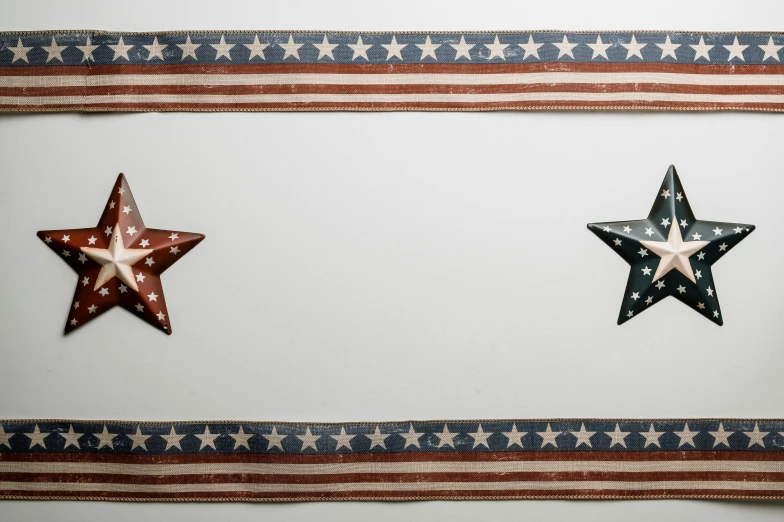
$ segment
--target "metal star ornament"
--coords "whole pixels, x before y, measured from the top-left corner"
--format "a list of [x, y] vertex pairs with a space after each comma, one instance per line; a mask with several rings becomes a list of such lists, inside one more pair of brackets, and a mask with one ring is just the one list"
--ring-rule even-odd
[[162, 273], [205, 238], [200, 234], [154, 229], [145, 227], [125, 177], [120, 173], [97, 227], [83, 229], [39, 231], [36, 235], [78, 273], [78, 282], [65, 327], [66, 334], [116, 306], [120, 306], [170, 335], [172, 331], [160, 278]]
[[588, 228], [630, 264], [631, 268], [617, 324], [624, 323], [668, 296], [673, 296], [716, 324], [723, 325], [723, 318], [710, 267], [745, 238], [755, 229], [754, 225], [696, 220], [674, 166], [670, 166], [647, 219], [639, 220], [588, 224]]

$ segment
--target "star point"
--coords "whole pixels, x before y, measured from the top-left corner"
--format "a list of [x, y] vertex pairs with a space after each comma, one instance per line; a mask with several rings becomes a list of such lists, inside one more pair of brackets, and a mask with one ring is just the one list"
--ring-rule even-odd
[[700, 40], [698, 44], [688, 44], [695, 52], [694, 62], [695, 62], [702, 58], [703, 58], [710, 62], [711, 60], [709, 55], [709, 51], [715, 46], [713, 45], [707, 45], [704, 40], [704, 36], [700, 36]]
[[21, 38], [17, 38], [17, 45], [14, 47], [9, 46], [5, 48], [13, 53], [12, 64], [18, 60], [20, 60], [29, 63], [27, 56], [29, 52], [34, 47], [27, 47], [22, 44]]
[[370, 434], [364, 434], [371, 441], [370, 448], [371, 450], [378, 446], [386, 450], [385, 440], [388, 436], [380, 432], [379, 426], [376, 426], [374, 432]]
[[544, 432], [536, 432], [538, 436], [542, 438], [541, 448], [543, 448], [548, 445], [552, 445], [554, 447], [558, 449], [557, 436], [561, 435], [561, 432], [554, 432], [551, 428], [550, 423], [548, 423]]
[[121, 35], [117, 44], [106, 45], [114, 51], [113, 62], [122, 58], [128, 61], [131, 61], [128, 55], [128, 51], [135, 46], [125, 44]]
[[[257, 34], [254, 37], [254, 41], [250, 44], [241, 44], [245, 47], [250, 51], [250, 54], [248, 60], [252, 60], [255, 56], [263, 60], [267, 60], [264, 51], [271, 44], [265, 43], [261, 43]], [[332, 58], [331, 49], [329, 52], [329, 57]], [[319, 58], [321, 58], [321, 54], [320, 52]], [[326, 35], [325, 40], [326, 42]]]
[[488, 438], [493, 435], [493, 433], [484, 431], [480, 423], [475, 433], [468, 433], [474, 439], [473, 448], [475, 449], [480, 446], [484, 446], [485, 448], [489, 449], [489, 445], [487, 441]]
[[344, 426], [341, 426], [340, 434], [336, 435], [330, 435], [331, 438], [335, 439], [336, 443], [335, 451], [345, 448], [350, 451], [354, 451], [351, 445], [351, 441], [356, 435], [347, 434]]
[[418, 448], [421, 448], [420, 444], [419, 439], [425, 433], [416, 432], [414, 429], [413, 424], [410, 424], [408, 432], [404, 433], [399, 433], [399, 435], [405, 439], [404, 448], [405, 449], [412, 445]]
[[249, 443], [249, 439], [255, 436], [253, 433], [246, 433], [241, 425], [240, 426], [238, 431], [236, 434], [228, 433], [227, 435], [233, 439], [234, 443], [234, 450], [243, 447], [250, 450]]
[[500, 43], [498, 35], [496, 35], [492, 44], [484, 44], [490, 51], [490, 55], [488, 56], [488, 60], [491, 60], [496, 57], [506, 61], [506, 57], [504, 52], [506, 48], [510, 47], [510, 44], [504, 44]]
[[230, 62], [232, 60], [230, 52], [235, 46], [234, 44], [228, 44], [225, 40], [225, 36], [222, 34], [220, 40], [218, 44], [209, 44], [216, 52], [215, 61], [223, 57], [227, 58]]
[[438, 437], [439, 441], [438, 448], [448, 446], [454, 449], [454, 443], [453, 439], [456, 434], [451, 433], [448, 428], [447, 424], [444, 424], [443, 432], [435, 432], [436, 437]]
[[277, 431], [276, 426], [273, 426], [271, 433], [264, 435], [260, 435], [268, 441], [267, 452], [274, 448], [278, 448], [282, 453], [284, 450], [282, 444], [282, 440], [288, 436], [286, 435], [280, 435]]
[[658, 447], [660, 447], [659, 439], [665, 432], [656, 431], [652, 423], [651, 422], [648, 432], [640, 432], [641, 435], [646, 438], [644, 446], [646, 448], [651, 445]]
[[598, 34], [597, 37], [596, 42], [592, 44], [591, 43], [585, 44], [592, 49], [593, 53], [592, 52], [591, 60], [595, 59], [599, 57], [603, 57], [604, 59], [609, 60], [607, 53], [607, 49], [612, 46], [612, 44], [603, 42], [601, 38], [601, 34]]
[[[321, 58], [326, 57], [334, 61], [333, 51], [340, 44], [334, 44], [330, 43], [326, 34], [325, 34], [321, 43], [313, 44], [319, 51], [319, 54], [317, 60], [321, 60]], [[258, 37], [255, 38], [258, 40]]]
[[307, 449], [311, 449], [315, 451], [319, 451], [316, 445], [318, 439], [321, 438], [321, 435], [313, 435], [310, 429], [310, 427], [306, 427], [305, 434], [295, 436], [302, 441], [302, 446], [299, 452], [303, 452]]
[[393, 58], [397, 58], [402, 61], [403, 60], [402, 53], [402, 49], [404, 48], [409, 44], [399, 44], [396, 39], [396, 35], [393, 35], [390, 44], [381, 44], [382, 47], [387, 50], [387, 61]]
[[34, 427], [33, 432], [29, 433], [21, 433], [30, 439], [29, 449], [32, 449], [33, 447], [40, 446], [46, 450], [46, 447], [44, 439], [51, 434], [48, 432], [41, 432], [38, 425], [37, 423]]
[[559, 49], [558, 59], [560, 59], [564, 56], [568, 56], [574, 60], [573, 50], [578, 44], [574, 43], [570, 43], [566, 35], [564, 35], [562, 42], [558, 43], [551, 44], [555, 46]]
[[636, 36], [632, 35], [630, 43], [626, 44], [621, 43], [621, 45], [627, 49], [627, 55], [626, 59], [628, 60], [635, 56], [643, 60], [642, 49], [648, 45], [645, 43], [638, 43], [636, 40]]
[[529, 56], [540, 60], [539, 56], [538, 51], [545, 43], [535, 43], [532, 35], [529, 35], [528, 41], [523, 44], [518, 44], [524, 51], [523, 60], [527, 59]]
[[47, 59], [47, 63], [53, 60], [57, 60], [63, 63], [62, 52], [69, 46], [62, 45], [58, 45], [54, 36], [52, 38], [51, 45], [41, 47], [48, 53]]
[[201, 434], [196, 433], [193, 435], [200, 440], [200, 444], [199, 451], [203, 450], [204, 448], [209, 447], [215, 450], [215, 439], [221, 435], [218, 433], [211, 433], [208, 425], [205, 425], [205, 431]]
[[196, 54], [196, 49], [202, 45], [200, 44], [194, 44], [191, 39], [190, 35], [186, 35], [186, 39], [185, 43], [181, 44], [173, 44], [181, 50], [181, 61], [183, 61], [187, 58], [191, 58], [195, 61], [199, 61]]
[[[369, 61], [367, 54], [369, 48], [372, 47], [372, 44], [365, 44], [362, 39], [360, 34], [356, 44], [346, 44], [353, 50], [352, 61], [362, 57], [365, 61]], [[428, 41], [429, 43], [429, 36]]]
[[432, 43], [429, 34], [423, 44], [415, 44], [422, 52], [420, 59], [420, 61], [426, 59], [424, 58], [430, 57], [437, 61], [436, 50], [442, 45]]
[[661, 60], [663, 60], [667, 57], [670, 57], [677, 61], [676, 51], [681, 45], [672, 43], [669, 35], [667, 35], [664, 44], [654, 44], [662, 50]]
[[742, 53], [750, 46], [748, 45], [743, 45], [739, 44], [738, 38], [736, 35], [732, 45], [722, 45], [729, 53], [728, 62], [730, 62], [736, 58], [742, 61], [746, 61]]
[[160, 435], [166, 442], [165, 452], [172, 448], [176, 448], [182, 451], [181, 442], [182, 439], [188, 435], [186, 434], [177, 434], [173, 425], [172, 427], [171, 425], [170, 434]]
[[673, 431], [674, 434], [679, 437], [679, 442], [678, 447], [682, 447], [688, 445], [695, 447], [694, 438], [699, 432], [690, 430], [688, 423], [685, 423], [682, 431]]
[[467, 44], [465, 40], [465, 36], [461, 34], [460, 42], [457, 44], [449, 44], [456, 52], [455, 61], [461, 58], [465, 58], [471, 61], [470, 51], [477, 44]]
[[728, 432], [724, 430], [723, 423], [720, 422], [717, 431], [708, 432], [714, 439], [713, 448], [723, 444], [728, 447], [731, 447], [728, 439], [734, 432]]
[[771, 432], [760, 432], [758, 424], [756, 422], [752, 431], [746, 431], [742, 432], [749, 438], [748, 448], [758, 445], [764, 449], [765, 447], [764, 437], [768, 435]]
[[153, 436], [151, 435], [144, 435], [141, 431], [140, 425], [137, 425], [136, 433], [126, 435], [132, 442], [131, 452], [132, 451], [137, 448], [142, 448], [140, 449], [146, 450], [146, 441]]
[[779, 53], [784, 46], [784, 45], [777, 45], [775, 44], [772, 36], [769, 36], [769, 39], [766, 45], [757, 45], [764, 53], [762, 60], [763, 63], [769, 59], [773, 59], [780, 62]]
[[11, 445], [10, 440], [16, 433], [10, 433], [6, 432], [0, 423], [0, 446], [4, 445], [10, 449], [11, 449]]
[[584, 423], [582, 423], [579, 431], [570, 433], [578, 439], [575, 444], [575, 448], [579, 447], [579, 446], [584, 444], [588, 446], [588, 447], [592, 447], [591, 438], [597, 432], [593, 431], [587, 431]]
[[164, 62], [163, 50], [168, 46], [166, 45], [161, 45], [158, 41], [157, 35], [155, 36], [153, 42], [149, 45], [142, 45], [148, 52], [147, 61], [154, 59], [159, 59]]
[[71, 423], [67, 432], [61, 432], [59, 435], [65, 439], [64, 450], [71, 446], [81, 449], [79, 438], [84, 435], [84, 433], [76, 432], [75, 431]]
[[626, 449], [626, 445], [625, 438], [632, 432], [627, 432], [621, 431], [618, 423], [617, 422], [613, 432], [605, 432], [611, 439], [610, 448], [616, 445], [620, 445]]
[[105, 447], [112, 449], [114, 449], [114, 440], [119, 434], [110, 433], [106, 425], [104, 423], [103, 429], [101, 433], [95, 433], [94, 436], [99, 439], [98, 449]]
[[523, 444], [522, 440], [526, 433], [518, 431], [517, 425], [513, 424], [511, 431], [502, 433], [508, 439], [507, 448], [509, 448], [514, 445], [516, 445], [523, 449]]

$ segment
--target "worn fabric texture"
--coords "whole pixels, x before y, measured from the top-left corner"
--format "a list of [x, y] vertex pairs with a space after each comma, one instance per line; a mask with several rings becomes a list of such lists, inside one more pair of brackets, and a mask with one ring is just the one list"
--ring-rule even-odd
[[521, 110], [711, 110], [784, 111], [784, 33], [632, 32], [467, 32], [463, 33], [353, 32], [164, 32], [158, 33], [46, 32], [0, 33], [0, 111], [305, 111], [328, 110], [377, 111], [403, 110], [446, 111]]
[[394, 500], [475, 499], [653, 499], [676, 498], [784, 499], [784, 420], [691, 419], [665, 420], [554, 419], [550, 420], [415, 421], [341, 424], [219, 421], [175, 422], [169, 423], [61, 420], [0, 420], [0, 499], [134, 500], [139, 501], [239, 501]]

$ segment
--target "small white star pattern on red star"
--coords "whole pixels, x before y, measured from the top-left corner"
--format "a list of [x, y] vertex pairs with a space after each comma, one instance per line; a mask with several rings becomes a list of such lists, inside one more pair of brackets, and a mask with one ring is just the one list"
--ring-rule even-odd
[[[85, 229], [40, 231], [37, 235], [80, 275], [65, 328], [66, 334], [85, 324], [115, 306], [121, 306], [167, 334], [172, 332], [160, 277], [162, 273], [205, 238], [201, 234], [146, 228], [141, 217], [124, 175], [120, 174], [112, 190], [109, 200], [97, 226]], [[137, 256], [127, 255], [128, 250], [145, 254]], [[125, 235], [125, 230], [135, 230], [134, 235]], [[171, 247], [177, 247], [179, 253], [171, 254]], [[119, 238], [111, 231], [123, 231]], [[144, 305], [143, 311], [138, 311], [137, 304]], [[100, 280], [101, 285], [89, 284]], [[84, 252], [89, 258], [84, 262]], [[117, 269], [106, 270], [107, 266]], [[68, 257], [61, 254], [68, 251]], [[110, 231], [108, 236], [103, 232]]]

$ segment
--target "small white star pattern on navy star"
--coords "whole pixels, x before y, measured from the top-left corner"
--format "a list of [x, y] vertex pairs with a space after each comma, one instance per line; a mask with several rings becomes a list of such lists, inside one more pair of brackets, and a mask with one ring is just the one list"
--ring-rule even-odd
[[[647, 219], [635, 221], [588, 224], [588, 228], [627, 261], [631, 266], [627, 284], [627, 294], [633, 298], [625, 300], [618, 317], [618, 324], [622, 324], [650, 307], [654, 302], [652, 298], [637, 299], [633, 296], [649, 296], [658, 291], [656, 302], [661, 301], [660, 297], [674, 296], [716, 324], [723, 325], [723, 318], [715, 295], [711, 266], [753, 231], [755, 226], [746, 224], [700, 221], [695, 218], [675, 168], [670, 166]], [[654, 256], [652, 262], [647, 254]]]

